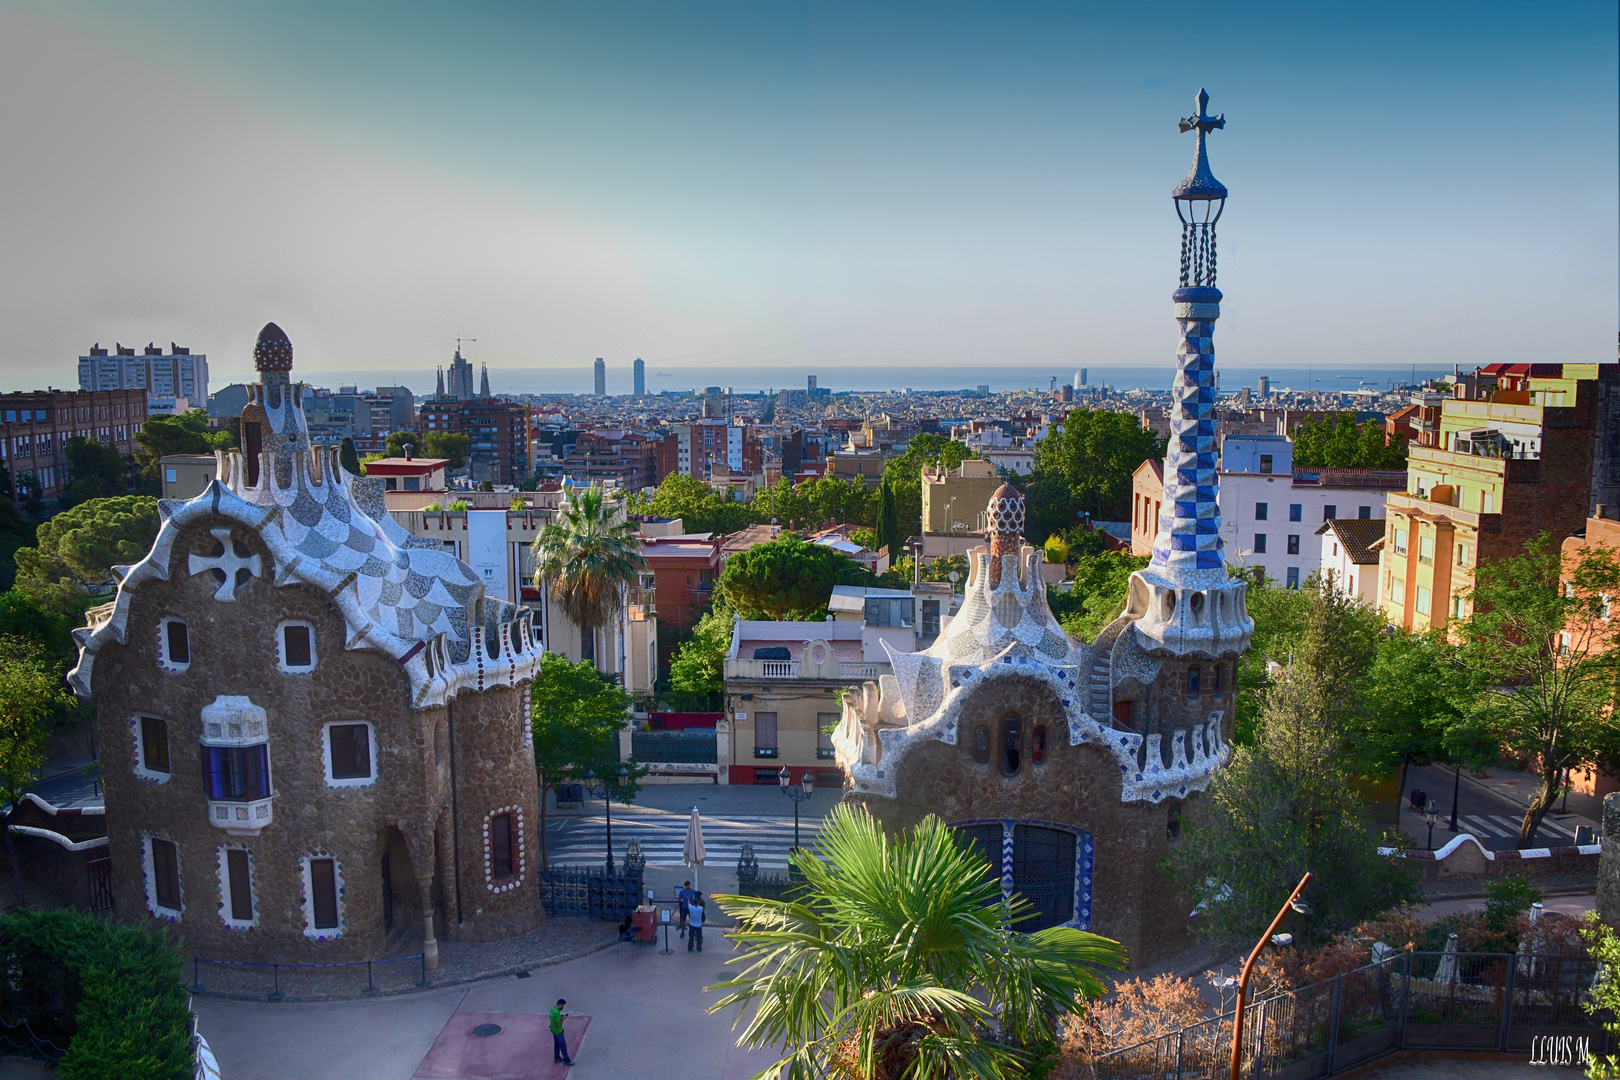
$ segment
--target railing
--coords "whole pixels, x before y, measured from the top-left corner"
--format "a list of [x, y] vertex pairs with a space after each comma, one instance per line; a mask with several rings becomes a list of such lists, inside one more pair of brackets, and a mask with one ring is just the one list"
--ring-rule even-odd
[[95, 912], [110, 910], [114, 907], [114, 901], [111, 878], [111, 857], [89, 860], [87, 867], [91, 910]]
[[761, 673], [764, 678], [797, 678], [799, 673], [799, 666], [797, 661], [779, 661], [767, 660], [761, 662]]
[[597, 920], [620, 920], [639, 905], [642, 891], [643, 875], [641, 866], [632, 866], [610, 873], [603, 867], [550, 867], [538, 876], [542, 902], [548, 917], [581, 918]]
[[717, 760], [717, 736], [715, 730], [698, 728], [673, 731], [637, 731], [632, 733], [632, 752], [638, 761], [645, 763], [686, 763], [715, 764]]
[[[263, 996], [268, 1001], [283, 1001], [289, 996], [282, 986], [284, 972], [291, 979], [304, 981], [294, 985], [295, 990], [313, 999], [358, 992], [372, 995], [385, 989], [406, 990], [429, 985], [424, 953], [416, 953], [400, 957], [333, 963], [256, 963], [193, 957], [193, 983], [186, 988], [190, 993], [229, 997]], [[221, 971], [222, 981], [211, 976], [209, 985], [202, 981], [202, 963], [231, 971]], [[262, 985], [265, 974], [270, 976], [271, 986], [267, 993]], [[366, 986], [360, 987], [359, 978], [363, 968]], [[378, 968], [383, 978], [381, 987], [377, 983]]]
[[[1247, 1005], [1242, 1073], [1253, 1080], [1332, 1076], [1397, 1049], [1460, 1049], [1526, 1053], [1547, 1037], [1581, 1040], [1587, 1053], [1612, 1053], [1615, 1041], [1601, 1026], [1608, 1016], [1587, 1014], [1582, 1005], [1598, 968], [1597, 961], [1584, 957], [1489, 954], [1404, 953], [1321, 982]], [[1229, 1074], [1232, 1012], [1107, 1054], [1091, 1065], [1096, 1080], [1216, 1080]]]
[[876, 679], [879, 674], [879, 664], [866, 662], [842, 662], [840, 668], [842, 677], [849, 678]]

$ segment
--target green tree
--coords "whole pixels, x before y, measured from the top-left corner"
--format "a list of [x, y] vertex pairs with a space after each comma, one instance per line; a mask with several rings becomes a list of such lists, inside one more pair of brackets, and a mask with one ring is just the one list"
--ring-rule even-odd
[[76, 436], [69, 439], [64, 448], [67, 482], [61, 502], [64, 509], [92, 499], [123, 494], [129, 490], [128, 476], [129, 464], [115, 448], [84, 437]]
[[[531, 686], [533, 738], [541, 812], [541, 868], [547, 866], [547, 792], [561, 783], [577, 781], [588, 768], [601, 777], [612, 776], [620, 764], [617, 733], [627, 726], [630, 697], [613, 679], [596, 671], [590, 661], [571, 662], [558, 653], [546, 653], [541, 659], [541, 669]], [[618, 801], [632, 802], [639, 790], [637, 779], [646, 771], [630, 761], [630, 778], [617, 794]]]
[[155, 415], [147, 417], [136, 436], [135, 460], [150, 491], [161, 491], [161, 459], [165, 456], [188, 454], [211, 454], [217, 449], [228, 449], [236, 445], [236, 440], [229, 430], [219, 431], [210, 428], [209, 416], [205, 410], [196, 409], [180, 415]]
[[17, 508], [11, 472], [0, 463], [0, 588], [10, 589], [15, 581], [16, 574], [15, 553], [20, 548], [33, 545], [36, 541], [37, 523], [24, 516]]
[[886, 463], [883, 478], [896, 502], [895, 531], [902, 543], [908, 537], [922, 533], [921, 512], [921, 472], [926, 467], [939, 467], [948, 470], [958, 468], [964, 460], [975, 457], [975, 453], [960, 443], [932, 433], [923, 432], [911, 437], [906, 452]]
[[857, 564], [832, 548], [810, 543], [792, 532], [784, 532], [775, 540], [729, 557], [720, 579], [719, 590], [726, 606], [748, 619], [813, 620], [824, 618], [834, 585], [856, 585], [865, 583], [869, 575]]
[[886, 473], [879, 489], [879, 507], [876, 524], [876, 550], [887, 546], [891, 563], [901, 559], [906, 537], [901, 531], [898, 507], [891, 478]]
[[1481, 689], [1467, 723], [1538, 770], [1541, 780], [1521, 823], [1519, 846], [1527, 848], [1572, 770], [1620, 757], [1620, 726], [1613, 722], [1620, 654], [1609, 648], [1609, 597], [1620, 595], [1620, 566], [1608, 548], [1592, 548], [1566, 559], [1552, 534], [1543, 533], [1512, 558], [1481, 561], [1470, 593], [1474, 614], [1460, 625], [1465, 660]]
[[362, 475], [356, 444], [351, 437], [345, 436], [342, 440], [340, 446], [340, 465], [351, 474], [357, 476]]
[[716, 491], [703, 481], [688, 474], [672, 473], [664, 478], [651, 496], [637, 495], [632, 498], [631, 509], [638, 513], [682, 520], [684, 531], [691, 533], [728, 533], [738, 531], [752, 521], [750, 507]]
[[875, 526], [878, 507], [878, 497], [876, 492], [868, 488], [864, 480], [857, 478], [846, 479], [824, 476], [799, 485], [795, 490], [804, 500], [804, 525], [807, 530], [815, 530], [829, 524], [851, 524]]
[[1183, 835], [1166, 862], [1167, 871], [1199, 904], [1194, 933], [1221, 953], [1253, 942], [1307, 869], [1315, 875], [1309, 898], [1314, 910], [1312, 918], [1287, 928], [1299, 938], [1321, 941], [1419, 894], [1416, 878], [1405, 862], [1381, 856], [1362, 819], [1361, 805], [1340, 765], [1346, 735], [1332, 721], [1336, 706], [1328, 700], [1333, 679], [1298, 664], [1285, 670], [1265, 691], [1258, 725], [1250, 745], [1238, 746], [1205, 795], [1189, 801], [1183, 820]]
[[606, 623], [621, 609], [626, 589], [638, 583], [640, 573], [647, 567], [636, 525], [625, 517], [623, 502], [606, 500], [601, 489], [593, 486], [573, 495], [568, 503], [555, 512], [533, 542], [535, 588], [547, 587], [565, 615], [587, 635]]
[[731, 643], [733, 614], [721, 605], [705, 613], [695, 626], [690, 636], [679, 646], [671, 660], [669, 678], [670, 688], [678, 694], [699, 696], [710, 700], [723, 691], [723, 665]]
[[1459, 762], [1455, 750], [1447, 747], [1446, 734], [1464, 720], [1466, 703], [1470, 696], [1469, 679], [1458, 648], [1441, 628], [1419, 633], [1390, 627], [1379, 639], [1368, 682], [1369, 705], [1351, 743], [1351, 752], [1367, 773], [1400, 768], [1397, 802], [1404, 796], [1408, 768], [1440, 762]]
[[[1591, 958], [1597, 962], [1597, 970], [1588, 995], [1581, 997], [1581, 1005], [1588, 1013], [1598, 1018], [1604, 1029], [1611, 1037], [1620, 1037], [1620, 937], [1613, 928], [1603, 923], [1597, 911], [1588, 911], [1581, 932]], [[1586, 1074], [1589, 1080], [1615, 1080], [1620, 1077], [1620, 1056], [1613, 1054], [1594, 1054], [1589, 1057]]]
[[[993, 1080], [1027, 1075], [1031, 1048], [1052, 1044], [1056, 1018], [1106, 991], [1097, 971], [1124, 967], [1125, 955], [1116, 941], [1064, 926], [1023, 934], [1010, 928], [1033, 909], [1022, 896], [1003, 897], [999, 879], [978, 849], [961, 843], [931, 814], [910, 831], [888, 840], [868, 812], [839, 805], [829, 815], [813, 850], [789, 855], [806, 882], [788, 901], [721, 895], [716, 900], [739, 924], [731, 935], [745, 950], [728, 963], [740, 966], [736, 977], [709, 988], [724, 995], [709, 1011], [754, 1005], [741, 1045], [785, 1047], [782, 1058], [760, 1074], [802, 1080], [832, 1075], [877, 1080], [927, 1077]], [[1007, 1040], [991, 1036], [998, 1027]]]
[[1124, 551], [1107, 551], [1100, 554], [1082, 557], [1074, 561], [1073, 584], [1066, 593], [1053, 586], [1048, 586], [1048, 605], [1068, 635], [1089, 643], [1111, 622], [1122, 614], [1128, 597], [1130, 575], [1135, 571], [1147, 567], [1148, 557], [1138, 557]]
[[[1078, 511], [1088, 512], [1095, 520], [1123, 520], [1129, 518], [1133, 473], [1146, 460], [1164, 457], [1165, 441], [1142, 425], [1134, 414], [1087, 409], [1073, 410], [1038, 443], [1032, 488], [1045, 489], [1043, 494], [1060, 499], [1066, 496], [1068, 504]], [[1058, 528], [1046, 528], [1043, 537]], [[1074, 524], [1072, 516], [1062, 527]]]
[[386, 456], [404, 457], [407, 444], [412, 447], [413, 456], [423, 458], [446, 459], [446, 469], [452, 472], [465, 467], [470, 447], [470, 437], [464, 433], [396, 431], [389, 434], [386, 443]]
[[[43, 748], [56, 716], [74, 705], [65, 692], [61, 668], [53, 662], [42, 645], [29, 637], [0, 636], [0, 796], [13, 814], [26, 787], [34, 781], [44, 763]], [[5, 830], [5, 840], [19, 908], [25, 904], [20, 863], [10, 829]]]
[[1230, 572], [1247, 581], [1246, 608], [1255, 626], [1249, 650], [1237, 663], [1235, 710], [1236, 714], [1235, 741], [1241, 744], [1249, 741], [1257, 725], [1264, 694], [1271, 681], [1269, 668], [1273, 662], [1284, 667], [1292, 663], [1306, 626], [1311, 595], [1308, 590], [1279, 588], [1257, 571], [1250, 569], [1238, 569]]
[[111, 566], [135, 564], [148, 554], [160, 526], [156, 499], [148, 496], [128, 495], [92, 500], [58, 514], [37, 528], [38, 547], [17, 550], [17, 585], [34, 598], [47, 612], [58, 614], [79, 608], [87, 597], [103, 595], [116, 584], [111, 573]]
[[64, 669], [76, 660], [78, 648], [71, 631], [84, 623], [80, 606], [74, 605], [65, 611], [46, 610], [33, 595], [15, 586], [0, 594], [0, 636], [15, 636], [36, 642], [50, 654], [58, 665]]
[[1358, 424], [1353, 413], [1342, 413], [1307, 422], [1295, 431], [1293, 438], [1293, 464], [1298, 467], [1385, 470], [1405, 470], [1407, 458], [1406, 439], [1398, 436], [1387, 441], [1382, 426], [1376, 421], [1369, 420]]

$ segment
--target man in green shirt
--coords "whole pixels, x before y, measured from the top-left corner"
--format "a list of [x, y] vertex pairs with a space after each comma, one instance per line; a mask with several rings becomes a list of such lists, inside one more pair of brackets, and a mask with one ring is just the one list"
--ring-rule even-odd
[[564, 1014], [562, 1008], [567, 1004], [564, 999], [559, 998], [556, 1004], [550, 1011], [550, 1027], [554, 1040], [554, 1062], [561, 1063], [571, 1066], [572, 1062], [569, 1055], [563, 1023]]

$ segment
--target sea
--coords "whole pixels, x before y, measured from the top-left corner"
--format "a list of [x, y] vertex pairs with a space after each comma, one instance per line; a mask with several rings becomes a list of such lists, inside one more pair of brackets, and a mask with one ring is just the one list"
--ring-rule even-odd
[[[1078, 369], [1002, 365], [944, 366], [898, 370], [888, 366], [762, 369], [758, 367], [663, 367], [647, 362], [646, 385], [647, 394], [686, 393], [715, 386], [739, 394], [805, 388], [807, 375], [816, 374], [818, 387], [835, 392], [924, 392], [973, 391], [986, 384], [995, 393], [1025, 390], [1043, 391], [1075, 381]], [[1355, 367], [1217, 368], [1218, 388], [1232, 394], [1246, 386], [1258, 391], [1260, 377], [1269, 377], [1272, 392], [1387, 390], [1453, 373], [1450, 366], [1403, 365]], [[496, 394], [591, 394], [594, 374], [589, 363], [577, 367], [489, 368], [491, 391]], [[312, 385], [334, 389], [351, 385], [365, 391], [381, 385], [404, 385], [420, 397], [434, 392], [436, 376], [434, 370], [371, 368], [297, 371], [296, 375]], [[1086, 386], [1167, 391], [1175, 375], [1173, 361], [1150, 366], [1086, 368]], [[607, 392], [612, 395], [630, 394], [632, 387], [628, 363], [607, 368]], [[213, 391], [234, 382], [256, 381], [251, 370], [230, 371], [211, 365], [210, 386]]]

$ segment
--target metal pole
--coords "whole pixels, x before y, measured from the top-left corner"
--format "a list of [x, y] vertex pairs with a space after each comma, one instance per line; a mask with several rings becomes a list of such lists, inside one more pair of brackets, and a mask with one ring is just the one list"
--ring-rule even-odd
[[1342, 974], [1335, 977], [1331, 998], [1331, 1012], [1327, 1054], [1327, 1064], [1326, 1075], [1331, 1075], [1335, 1068], [1336, 1053], [1340, 1024], [1340, 1015], [1342, 1000]]
[[1244, 1022], [1244, 1005], [1248, 983], [1254, 966], [1265, 946], [1290, 908], [1308, 883], [1312, 880], [1313, 875], [1307, 871], [1255, 946], [1244, 964], [1239, 983], [1237, 1006], [1234, 1017], [1234, 1028], [1230, 1059], [1230, 1080], [1242, 1080], [1242, 1041]]
[[611, 788], [604, 781], [604, 798], [606, 817], [606, 830], [607, 852], [606, 865], [611, 874], [613, 865], [611, 829]]
[[1455, 767], [1454, 774], [1454, 789], [1453, 804], [1450, 822], [1450, 830], [1455, 834], [1458, 830], [1458, 804], [1460, 785], [1460, 765]]
[[369, 958], [366, 963], [368, 979], [368, 985], [365, 992], [369, 994], [376, 992], [373, 979], [372, 962]]
[[1175, 1080], [1182, 1080], [1185, 1051], [1185, 1026], [1177, 1029], [1178, 1042]]
[[[800, 812], [799, 810], [800, 800], [794, 797], [793, 802], [795, 809], [795, 838], [794, 847], [797, 851], [800, 845]], [[802, 786], [800, 790], [802, 793]]]
[[1397, 1048], [1404, 1048], [1407, 1020], [1410, 1002], [1413, 960], [1413, 953], [1409, 951], [1404, 954], [1402, 985], [1402, 994], [1398, 1022], [1398, 1039]]
[[1504, 992], [1498, 1050], [1505, 1053], [1509, 1047], [1513, 1001], [1517, 963], [1517, 958], [1509, 955], [1504, 983]]

